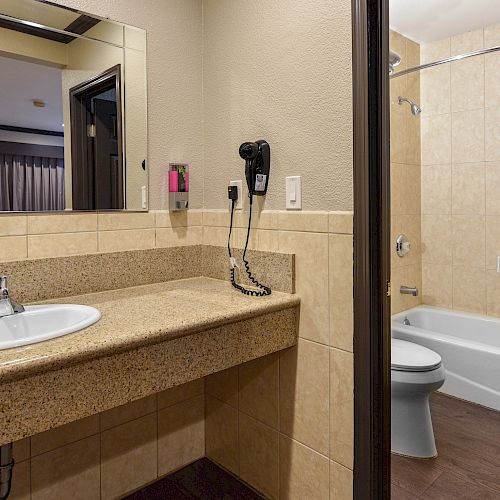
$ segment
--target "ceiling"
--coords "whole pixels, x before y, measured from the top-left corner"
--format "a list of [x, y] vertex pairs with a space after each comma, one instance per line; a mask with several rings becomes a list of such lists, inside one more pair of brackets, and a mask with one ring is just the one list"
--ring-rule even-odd
[[403, 0], [389, 0], [390, 10], [390, 28], [419, 43], [426, 43], [480, 28], [500, 22], [500, 15], [499, 0], [419, 0], [415, 1]]
[[[0, 66], [2, 70], [2, 77], [0, 83], [0, 125], [5, 125], [62, 132], [63, 115], [62, 104], [62, 74], [61, 69], [38, 64], [0, 56]], [[44, 101], [46, 106], [42, 108], [33, 107], [32, 99], [38, 99]]]

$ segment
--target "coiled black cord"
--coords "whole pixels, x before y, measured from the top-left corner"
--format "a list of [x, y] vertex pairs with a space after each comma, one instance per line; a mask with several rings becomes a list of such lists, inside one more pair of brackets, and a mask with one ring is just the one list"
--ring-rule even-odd
[[[271, 294], [271, 288], [260, 283], [252, 274], [250, 270], [250, 264], [246, 258], [246, 254], [248, 246], [251, 227], [252, 210], [253, 200], [253, 195], [249, 193], [250, 206], [249, 211], [249, 217], [246, 240], [242, 258], [244, 264], [246, 273], [253, 286], [257, 287], [257, 290], [247, 288], [236, 282], [234, 265], [232, 263], [230, 273], [232, 286], [237, 289], [242, 293], [246, 295], [258, 297], [267, 296]], [[228, 240], [228, 250], [230, 259], [232, 262], [233, 258], [230, 243], [231, 238], [236, 200], [233, 199], [231, 209], [230, 224]]]

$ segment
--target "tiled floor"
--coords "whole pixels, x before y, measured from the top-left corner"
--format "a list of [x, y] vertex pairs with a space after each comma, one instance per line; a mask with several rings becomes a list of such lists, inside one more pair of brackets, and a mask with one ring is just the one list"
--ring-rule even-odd
[[393, 455], [391, 470], [392, 477], [391, 494], [392, 500], [500, 500], [500, 413], [437, 393], [431, 397], [431, 408], [438, 455], [437, 459], [425, 460], [411, 459]]
[[263, 498], [232, 476], [207, 459], [201, 459], [186, 467], [161, 479], [124, 499], [127, 500], [251, 500], [262, 500]]

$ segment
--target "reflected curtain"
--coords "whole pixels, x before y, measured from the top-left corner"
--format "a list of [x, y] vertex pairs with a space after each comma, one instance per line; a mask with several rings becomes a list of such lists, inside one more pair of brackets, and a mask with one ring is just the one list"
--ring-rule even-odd
[[64, 175], [64, 160], [60, 158], [50, 158], [31, 156], [0, 154], [0, 211], [41, 211], [64, 210], [65, 206]]

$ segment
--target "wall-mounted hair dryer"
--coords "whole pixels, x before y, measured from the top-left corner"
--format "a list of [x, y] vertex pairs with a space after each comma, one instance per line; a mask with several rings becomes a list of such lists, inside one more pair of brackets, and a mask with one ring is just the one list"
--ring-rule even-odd
[[245, 160], [245, 174], [250, 196], [255, 195], [261, 196], [266, 194], [269, 179], [270, 165], [270, 148], [268, 143], [264, 140], [259, 140], [255, 142], [246, 142], [241, 145], [239, 149], [240, 157]]

